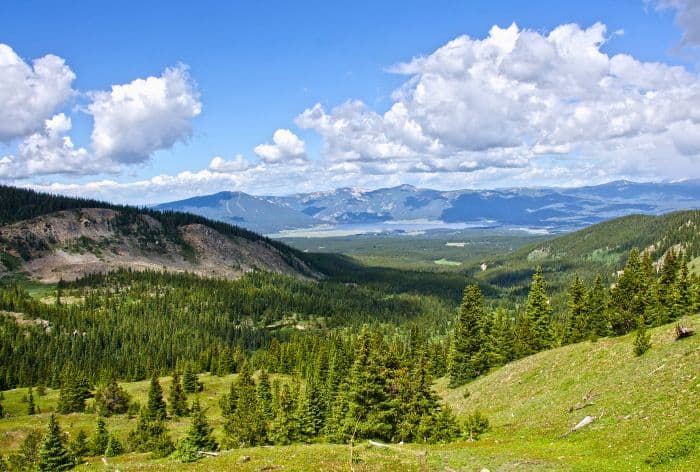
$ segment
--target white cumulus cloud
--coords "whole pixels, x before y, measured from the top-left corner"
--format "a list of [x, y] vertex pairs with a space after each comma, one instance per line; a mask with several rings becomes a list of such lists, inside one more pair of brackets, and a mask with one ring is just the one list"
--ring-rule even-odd
[[248, 169], [252, 166], [242, 155], [238, 154], [232, 160], [226, 160], [219, 156], [214, 157], [209, 164], [209, 170], [222, 173], [234, 173], [243, 171]]
[[67, 134], [72, 128], [71, 119], [60, 113], [45, 121], [44, 129], [25, 138], [19, 146], [16, 154], [4, 156], [0, 159], [0, 178], [9, 179], [22, 179], [32, 176], [54, 174], [91, 174], [103, 172], [116, 172], [116, 167], [113, 163], [95, 158], [84, 148], [75, 146]]
[[306, 160], [305, 143], [292, 132], [288, 129], [278, 129], [273, 133], [273, 144], [263, 144], [257, 145], [254, 149], [255, 154], [263, 161], [267, 163], [297, 162], [302, 162]]
[[328, 111], [320, 103], [307, 109], [296, 118], [296, 124], [302, 128], [314, 130], [323, 138], [323, 156], [337, 162], [359, 162], [364, 173], [417, 173], [474, 172], [489, 169], [531, 168], [540, 156], [559, 155], [562, 159], [606, 162], [611, 171], [639, 173], [640, 177], [682, 177], [668, 174], [680, 172], [690, 156], [697, 162], [698, 154], [694, 139], [687, 137], [700, 122], [700, 76], [681, 67], [641, 61], [624, 54], [610, 56], [601, 49], [607, 38], [605, 25], [597, 23], [587, 28], [572, 24], [561, 25], [546, 34], [518, 28], [515, 24], [507, 28], [493, 27], [483, 40], [461, 35], [430, 54], [391, 67], [392, 72], [408, 76], [406, 82], [392, 94], [393, 103], [385, 113], [374, 111], [360, 101], [349, 101]]
[[57, 107], [66, 101], [74, 92], [71, 85], [76, 76], [62, 58], [52, 55], [47, 55], [34, 60], [30, 65], [20, 58], [10, 46], [0, 43], [0, 141], [7, 141], [28, 135], [41, 129], [45, 120], [52, 116]]
[[146, 161], [156, 150], [171, 148], [176, 142], [187, 140], [192, 132], [191, 120], [201, 113], [201, 103], [198, 94], [185, 66], [166, 69], [159, 77], [151, 76], [145, 79], [137, 79], [127, 84], [112, 86], [111, 91], [94, 92], [92, 101], [86, 109], [94, 117], [94, 127], [92, 133], [92, 146], [97, 157], [106, 157], [118, 162], [130, 164]]

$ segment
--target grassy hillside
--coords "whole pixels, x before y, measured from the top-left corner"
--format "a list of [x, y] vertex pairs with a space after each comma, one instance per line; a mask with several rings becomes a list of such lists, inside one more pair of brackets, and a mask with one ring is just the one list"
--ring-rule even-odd
[[[700, 425], [700, 335], [675, 342], [673, 324], [651, 330], [653, 348], [638, 359], [632, 353], [632, 335], [577, 344], [540, 353], [510, 364], [459, 389], [448, 390], [445, 378], [438, 381], [435, 388], [461, 419], [478, 408], [489, 417], [493, 429], [476, 442], [463, 441], [441, 446], [401, 445], [379, 448], [363, 443], [354, 448], [354, 470], [481, 470], [482, 466], [494, 470], [620, 470], [663, 470], [688, 471], [700, 469], [700, 447], [697, 443]], [[120, 470], [279, 470], [294, 471], [317, 470], [349, 470], [350, 447], [346, 445], [314, 444], [224, 451], [220, 457], [206, 458], [195, 464], [183, 465], [169, 459], [151, 460], [145, 454], [128, 454], [109, 460]], [[5, 454], [16, 447], [28, 430], [44, 428], [48, 413], [28, 417], [23, 413], [27, 405], [21, 401], [26, 389], [5, 391], [3, 404], [12, 417], [0, 420], [0, 450]], [[216, 399], [227, 390], [234, 376], [220, 377], [202, 375], [206, 390], [200, 395], [217, 434], [221, 434], [221, 417]], [[91, 434], [95, 418], [87, 413], [60, 416], [60, 423], [71, 435], [81, 428]], [[108, 427], [123, 439], [137, 421], [121, 415], [108, 418]], [[124, 384], [135, 400], [145, 403], [147, 381]], [[49, 390], [37, 403], [45, 413], [56, 406], [57, 392]], [[588, 414], [597, 418], [591, 425], [567, 436], [561, 436]], [[188, 423], [187, 419], [168, 423], [174, 438], [181, 436]], [[100, 458], [91, 458], [77, 470], [105, 470]], [[700, 316], [683, 319], [684, 324], [700, 331]], [[578, 410], [570, 411], [587, 393], [592, 404]], [[163, 390], [168, 390], [169, 378], [162, 378]], [[684, 443], [696, 447], [683, 450], [677, 446]], [[649, 458], [661, 463], [653, 467], [646, 462]], [[242, 462], [241, 456], [249, 456], [249, 460]]]

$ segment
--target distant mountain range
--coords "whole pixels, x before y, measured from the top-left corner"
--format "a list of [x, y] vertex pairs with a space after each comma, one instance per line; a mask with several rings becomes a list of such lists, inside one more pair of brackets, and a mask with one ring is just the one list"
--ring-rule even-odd
[[513, 188], [489, 190], [465, 190], [443, 191], [419, 188], [408, 185], [370, 190], [343, 188], [330, 191], [281, 196], [255, 196], [240, 192], [224, 192], [156, 205], [155, 209], [184, 211], [237, 225], [266, 234], [325, 225], [332, 227], [346, 227], [354, 225], [394, 225], [398, 230], [403, 223], [430, 223], [436, 226], [462, 224], [499, 227], [520, 227], [546, 229], [555, 232], [577, 229], [613, 218], [630, 214], [659, 214], [671, 211], [700, 208], [700, 180], [671, 183], [639, 183], [628, 181], [614, 181], [602, 185], [572, 188]]

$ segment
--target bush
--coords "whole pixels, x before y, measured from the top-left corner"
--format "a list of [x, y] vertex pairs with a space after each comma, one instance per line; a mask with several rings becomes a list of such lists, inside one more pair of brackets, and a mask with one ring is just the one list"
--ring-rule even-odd
[[105, 456], [110, 457], [114, 457], [119, 455], [123, 453], [124, 449], [122, 445], [119, 441], [114, 435], [110, 435], [107, 446], [105, 452]]
[[478, 436], [486, 432], [490, 429], [489, 419], [478, 410], [477, 410], [468, 416], [465, 422], [464, 429], [467, 436], [469, 440], [478, 440]]
[[651, 348], [650, 336], [646, 329], [645, 325], [644, 320], [640, 318], [637, 323], [638, 325], [634, 342], [634, 353], [637, 357], [642, 355]]
[[185, 463], [189, 463], [194, 462], [200, 459], [201, 457], [195, 444], [186, 438], [178, 442], [176, 450], [173, 454], [173, 458], [181, 462]]
[[113, 414], [118, 414], [125, 413], [129, 410], [130, 395], [113, 379], [99, 387], [95, 395], [95, 403], [99, 414], [103, 416], [109, 416]]

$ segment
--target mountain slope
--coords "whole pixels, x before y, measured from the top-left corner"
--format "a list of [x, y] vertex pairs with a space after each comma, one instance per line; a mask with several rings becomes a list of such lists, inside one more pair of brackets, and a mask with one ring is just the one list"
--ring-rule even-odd
[[[645, 458], [657, 458], [700, 427], [700, 416], [696, 408], [700, 401], [700, 335], [676, 341], [674, 325], [664, 325], [651, 331], [652, 348], [641, 357], [635, 357], [632, 351], [633, 334], [617, 338], [607, 338], [546, 351], [509, 364], [459, 389], [445, 389], [446, 379], [439, 382], [442, 396], [460, 416], [478, 409], [489, 417], [493, 430], [471, 447], [473, 454], [494, 457], [487, 465], [503, 467], [514, 460], [533, 459], [537, 470], [637, 470], [645, 465]], [[700, 444], [696, 444], [694, 451], [669, 461], [674, 470], [697, 470], [700, 465]], [[596, 418], [591, 425], [567, 436], [561, 437], [588, 414]], [[696, 330], [700, 327], [700, 318], [695, 316], [680, 321]], [[569, 411], [571, 407], [586, 403], [591, 405]], [[588, 394], [589, 400], [581, 401]]]
[[238, 224], [266, 233], [287, 229], [304, 228], [320, 224], [345, 225], [363, 225], [387, 222], [424, 221], [479, 224], [494, 226], [523, 226], [548, 229], [554, 231], [567, 231], [633, 213], [656, 214], [700, 207], [700, 181], [672, 183], [637, 183], [626, 181], [616, 181], [602, 185], [576, 188], [518, 188], [487, 190], [465, 190], [443, 191], [418, 188], [406, 185], [369, 191], [355, 188], [340, 188], [335, 190], [278, 197], [268, 196], [253, 196], [238, 192], [227, 192], [157, 205], [157, 209], [173, 209], [195, 213], [211, 218]]
[[[576, 344], [543, 352], [509, 364], [458, 389], [446, 389], [447, 379], [440, 379], [435, 386], [439, 394], [461, 420], [478, 409], [490, 419], [491, 429], [477, 441], [460, 441], [446, 445], [394, 444], [383, 448], [357, 442], [354, 447], [355, 471], [491, 470], [496, 471], [628, 471], [632, 470], [695, 471], [700, 467], [700, 444], [681, 453], [672, 446], [693, 437], [692, 431], [700, 427], [697, 406], [700, 401], [700, 334], [677, 342], [673, 338], [673, 324], [652, 329], [652, 348], [639, 359], [632, 354], [632, 335]], [[349, 448], [347, 444], [312, 444], [224, 450], [218, 457], [208, 457], [196, 463], [184, 464], [171, 459], [152, 460], [148, 454], [129, 453], [108, 460], [121, 470], [160, 470], [243, 471], [276, 470], [295, 471], [318, 470], [348, 470]], [[0, 422], [0, 447], [6, 451], [16, 448], [26, 431], [44, 428], [49, 413], [26, 416], [26, 388], [4, 391], [6, 411], [12, 416]], [[227, 393], [236, 374], [223, 377], [203, 373], [200, 378], [205, 387], [199, 396], [218, 437], [223, 432], [223, 422], [218, 405], [221, 395]], [[60, 417], [61, 426], [71, 434], [94, 428], [94, 413], [77, 413]], [[125, 415], [115, 415], [106, 419], [109, 430], [123, 441], [135, 423]], [[147, 381], [122, 383], [134, 400], [145, 404], [149, 385]], [[58, 390], [48, 389], [47, 394], [35, 399], [42, 412], [52, 411], [58, 400]], [[591, 425], [567, 436], [561, 437], [586, 415], [597, 417]], [[190, 423], [185, 420], [171, 423], [173, 438], [181, 438]], [[86, 459], [85, 470], [105, 470], [100, 457]], [[682, 319], [685, 325], [700, 331], [700, 316]], [[570, 411], [589, 392], [591, 405]], [[668, 459], [652, 470], [647, 460]], [[160, 381], [165, 391], [171, 385], [171, 377], [163, 377]]]
[[255, 269], [305, 277], [318, 275], [302, 260], [300, 252], [246, 230], [197, 216], [173, 212], [163, 213], [151, 210], [106, 204], [101, 202], [52, 196], [3, 186], [0, 190], [0, 201], [13, 203], [16, 209], [0, 204], [0, 220], [6, 223], [0, 227], [0, 243], [3, 249], [0, 254], [5, 270], [21, 270], [45, 282], [54, 282], [62, 278], [70, 280], [87, 273], [104, 272], [118, 268], [145, 269], [158, 269], [193, 272], [200, 275], [233, 278]]
[[211, 219], [244, 226], [250, 230], [262, 232], [278, 231], [289, 227], [310, 226], [323, 222], [310, 216], [290, 208], [285, 204], [276, 201], [272, 198], [252, 196], [242, 192], [221, 192], [211, 195], [190, 198], [185, 200], [157, 205], [153, 208], [160, 210], [165, 210], [187, 212], [200, 215]]
[[562, 288], [561, 283], [570, 284], [568, 277], [577, 271], [586, 278], [592, 278], [594, 274], [601, 274], [606, 281], [612, 282], [617, 271], [623, 268], [630, 250], [634, 247], [649, 251], [655, 261], [661, 259], [670, 248], [681, 249], [687, 253], [691, 260], [700, 256], [700, 209], [670, 213], [658, 216], [642, 215], [631, 215], [600, 223], [569, 234], [526, 246], [509, 255], [492, 257], [485, 261], [488, 268], [485, 272], [474, 267], [473, 272], [481, 279], [497, 285], [523, 288], [528, 285], [534, 266], [542, 266], [554, 288]]

